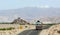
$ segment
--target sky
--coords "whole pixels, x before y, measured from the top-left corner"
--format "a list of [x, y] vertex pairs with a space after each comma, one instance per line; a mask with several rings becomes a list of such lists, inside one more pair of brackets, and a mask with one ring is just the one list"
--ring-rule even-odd
[[26, 7], [58, 7], [59, 9], [60, 5], [60, 0], [0, 0], [0, 10], [12, 9], [16, 9]]
[[[16, 9], [27, 7], [31, 7], [44, 8], [52, 8], [50, 7], [56, 8], [60, 8], [60, 0], [0, 0], [0, 10], [5, 10]], [[6, 13], [8, 12], [2, 12], [0, 11], [0, 22], [3, 22], [10, 21], [16, 18], [19, 16], [17, 15], [18, 13], [14, 15], [12, 16], [10, 16]], [[9, 11], [9, 13], [10, 13], [10, 12]], [[13, 12], [12, 11], [12, 13], [13, 13]], [[2, 15], [2, 13], [3, 13], [3, 14]], [[4, 16], [3, 17], [3, 15], [4, 15]], [[7, 15], [7, 16], [6, 17], [6, 15]], [[22, 14], [22, 16], [23, 16], [23, 15]], [[9, 16], [9, 17], [8, 18], [8, 16]], [[25, 17], [25, 16], [24, 15], [24, 17]], [[13, 18], [13, 19], [12, 19], [12, 18]]]

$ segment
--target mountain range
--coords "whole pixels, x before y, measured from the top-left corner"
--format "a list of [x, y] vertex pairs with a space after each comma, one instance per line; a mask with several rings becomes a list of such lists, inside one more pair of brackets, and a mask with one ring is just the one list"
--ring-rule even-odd
[[[51, 16], [49, 17], [58, 16], [56, 17], [60, 16], [60, 8], [43, 8], [31, 7], [26, 7], [17, 9], [3, 10], [0, 10], [0, 16], [9, 16], [7, 17], [11, 16], [20, 17], [29, 21], [30, 20], [31, 20], [34, 18], [40, 17], [44, 16], [42, 17], [49, 16], [47, 17]], [[12, 18], [13, 17], [9, 18], [12, 19]]]

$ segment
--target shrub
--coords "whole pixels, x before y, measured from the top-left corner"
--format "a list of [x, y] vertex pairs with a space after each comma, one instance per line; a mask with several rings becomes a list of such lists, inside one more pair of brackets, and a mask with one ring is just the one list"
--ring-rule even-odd
[[16, 28], [11, 27], [9, 28], [0, 28], [0, 30], [11, 30]]

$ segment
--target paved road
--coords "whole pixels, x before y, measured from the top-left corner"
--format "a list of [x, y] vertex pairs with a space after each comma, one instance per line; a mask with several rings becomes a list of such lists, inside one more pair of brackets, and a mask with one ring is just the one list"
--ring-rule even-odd
[[39, 34], [41, 30], [35, 30], [31, 29], [33, 30], [26, 30], [18, 34], [19, 35], [38, 35]]

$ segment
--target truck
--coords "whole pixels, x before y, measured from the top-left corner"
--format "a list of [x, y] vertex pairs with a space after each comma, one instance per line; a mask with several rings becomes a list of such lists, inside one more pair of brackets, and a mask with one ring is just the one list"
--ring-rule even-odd
[[36, 23], [36, 30], [42, 30], [43, 28], [43, 23], [42, 22], [38, 20]]

